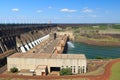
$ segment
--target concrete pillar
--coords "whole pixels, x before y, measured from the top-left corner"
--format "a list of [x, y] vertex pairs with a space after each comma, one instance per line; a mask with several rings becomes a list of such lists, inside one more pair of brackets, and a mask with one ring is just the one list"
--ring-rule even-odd
[[78, 66], [76, 66], [75, 70], [76, 72], [74, 73], [78, 74]]
[[40, 43], [39, 39], [35, 40], [38, 42], [36, 43]]
[[28, 45], [27, 43], [25, 46], [27, 50], [31, 50], [30, 49]]
[[2, 52], [5, 52], [5, 50], [2, 45], [0, 41], [0, 45]]
[[86, 66], [84, 66], [84, 73], [86, 73]]
[[38, 44], [37, 40], [33, 41], [36, 43], [37, 46]]
[[34, 40], [32, 43], [34, 47], [36, 46], [34, 42]]
[[48, 73], [50, 73], [50, 66], [48, 66]]
[[28, 43], [28, 45], [31, 47], [29, 48], [33, 48], [32, 43]]
[[8, 49], [5, 43], [3, 43], [3, 45], [5, 49], [6, 52]]
[[16, 45], [14, 44], [15, 40], [14, 42], [13, 37], [10, 37], [10, 41], [12, 48], [16, 49], [15, 48]]
[[8, 51], [8, 49], [6, 45], [4, 43], [4, 48], [5, 46], [6, 51]]
[[8, 49], [5, 43], [6, 41], [6, 39], [2, 39], [1, 42], [2, 42], [2, 46], [3, 46], [5, 51], [9, 50]]
[[26, 51], [24, 47], [25, 46], [21, 46], [20, 48], [23, 53], [26, 52]]
[[82, 65], [80, 68], [80, 73], [82, 73]]

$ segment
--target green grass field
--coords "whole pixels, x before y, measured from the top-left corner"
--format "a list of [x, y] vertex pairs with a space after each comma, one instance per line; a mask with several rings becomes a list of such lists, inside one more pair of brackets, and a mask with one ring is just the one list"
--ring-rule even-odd
[[120, 80], [120, 61], [118, 64], [117, 62], [114, 66], [113, 64], [112, 71], [112, 75], [110, 76], [110, 80]]

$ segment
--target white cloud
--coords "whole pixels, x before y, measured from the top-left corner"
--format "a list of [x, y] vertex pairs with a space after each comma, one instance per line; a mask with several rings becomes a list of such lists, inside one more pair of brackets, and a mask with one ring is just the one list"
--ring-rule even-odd
[[86, 7], [87, 8], [83, 8], [82, 12], [87, 13], [92, 13], [93, 11], [93, 10]]
[[17, 12], [20, 10], [18, 8], [14, 8], [10, 10], [13, 10], [11, 11]]
[[48, 9], [52, 9], [54, 7], [50, 6], [49, 5]]
[[75, 12], [78, 10], [74, 10], [65, 8], [60, 10], [62, 12], [72, 12], [70, 13]]
[[44, 12], [42, 10], [38, 10], [35, 12], [39, 13]]

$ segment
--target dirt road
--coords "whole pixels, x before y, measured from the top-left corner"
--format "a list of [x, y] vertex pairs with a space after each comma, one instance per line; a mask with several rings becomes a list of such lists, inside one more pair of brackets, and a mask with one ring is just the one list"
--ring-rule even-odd
[[60, 79], [74, 79], [72, 78], [76, 79], [75, 78], [77, 79], [82, 78], [86, 78], [90, 80], [109, 80], [109, 78], [111, 74], [111, 69], [112, 65], [118, 62], [120, 62], [120, 59], [115, 59], [117, 60], [113, 60], [108, 63], [105, 68], [105, 72], [101, 75], [96, 76], [92, 76], [88, 75], [90, 76], [86, 75], [81, 75], [83, 76], [79, 75], [75, 75], [65, 76], [26, 76], [18, 75], [14, 75], [0, 74], [1, 79], [2, 78], [22, 78], [26, 80], [27, 79], [28, 80], [29, 79], [38, 80], [36, 79], [41, 80], [41, 79], [44, 80], [52, 80], [57, 79], [55, 80]]

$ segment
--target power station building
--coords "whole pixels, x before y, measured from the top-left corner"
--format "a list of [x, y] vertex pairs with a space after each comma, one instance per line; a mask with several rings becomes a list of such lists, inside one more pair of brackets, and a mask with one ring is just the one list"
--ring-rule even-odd
[[[62, 53], [64, 50], [67, 40], [67, 35], [62, 36], [52, 39], [50, 39], [50, 35], [46, 35], [41, 38], [38, 39], [32, 43], [27, 44], [29, 45], [19, 47], [22, 52], [19, 52], [12, 55], [7, 58], [7, 68], [9, 72], [10, 70], [10, 69], [14, 67], [18, 68], [20, 76], [21, 75], [46, 75], [52, 72], [60, 71], [63, 68], [71, 68], [72, 74], [75, 74], [86, 73], [86, 68], [87, 62], [86, 58], [84, 54], [62, 54]], [[31, 49], [28, 47], [32, 46]], [[36, 46], [35, 44], [36, 42]], [[27, 48], [27, 52], [26, 50]], [[35, 48], [32, 48], [33, 47]]]
[[19, 71], [26, 70], [28, 70], [28, 72], [28, 73], [23, 73], [20, 74], [25, 75], [29, 75], [31, 74], [27, 74], [30, 72], [32, 72], [33, 70], [34, 74], [39, 75], [46, 75], [46, 74], [51, 72], [54, 71], [60, 71], [60, 69], [65, 68], [70, 68], [72, 69], [72, 73], [75, 74], [86, 73], [86, 64], [87, 66], [86, 58], [84, 54], [40, 54], [30, 53], [30, 54], [28, 53], [24, 54], [26, 53], [20, 54], [22, 53], [18, 53], [14, 54], [7, 58], [8, 66], [7, 64], [8, 70], [9, 72], [11, 68], [15, 67], [19, 69]]

